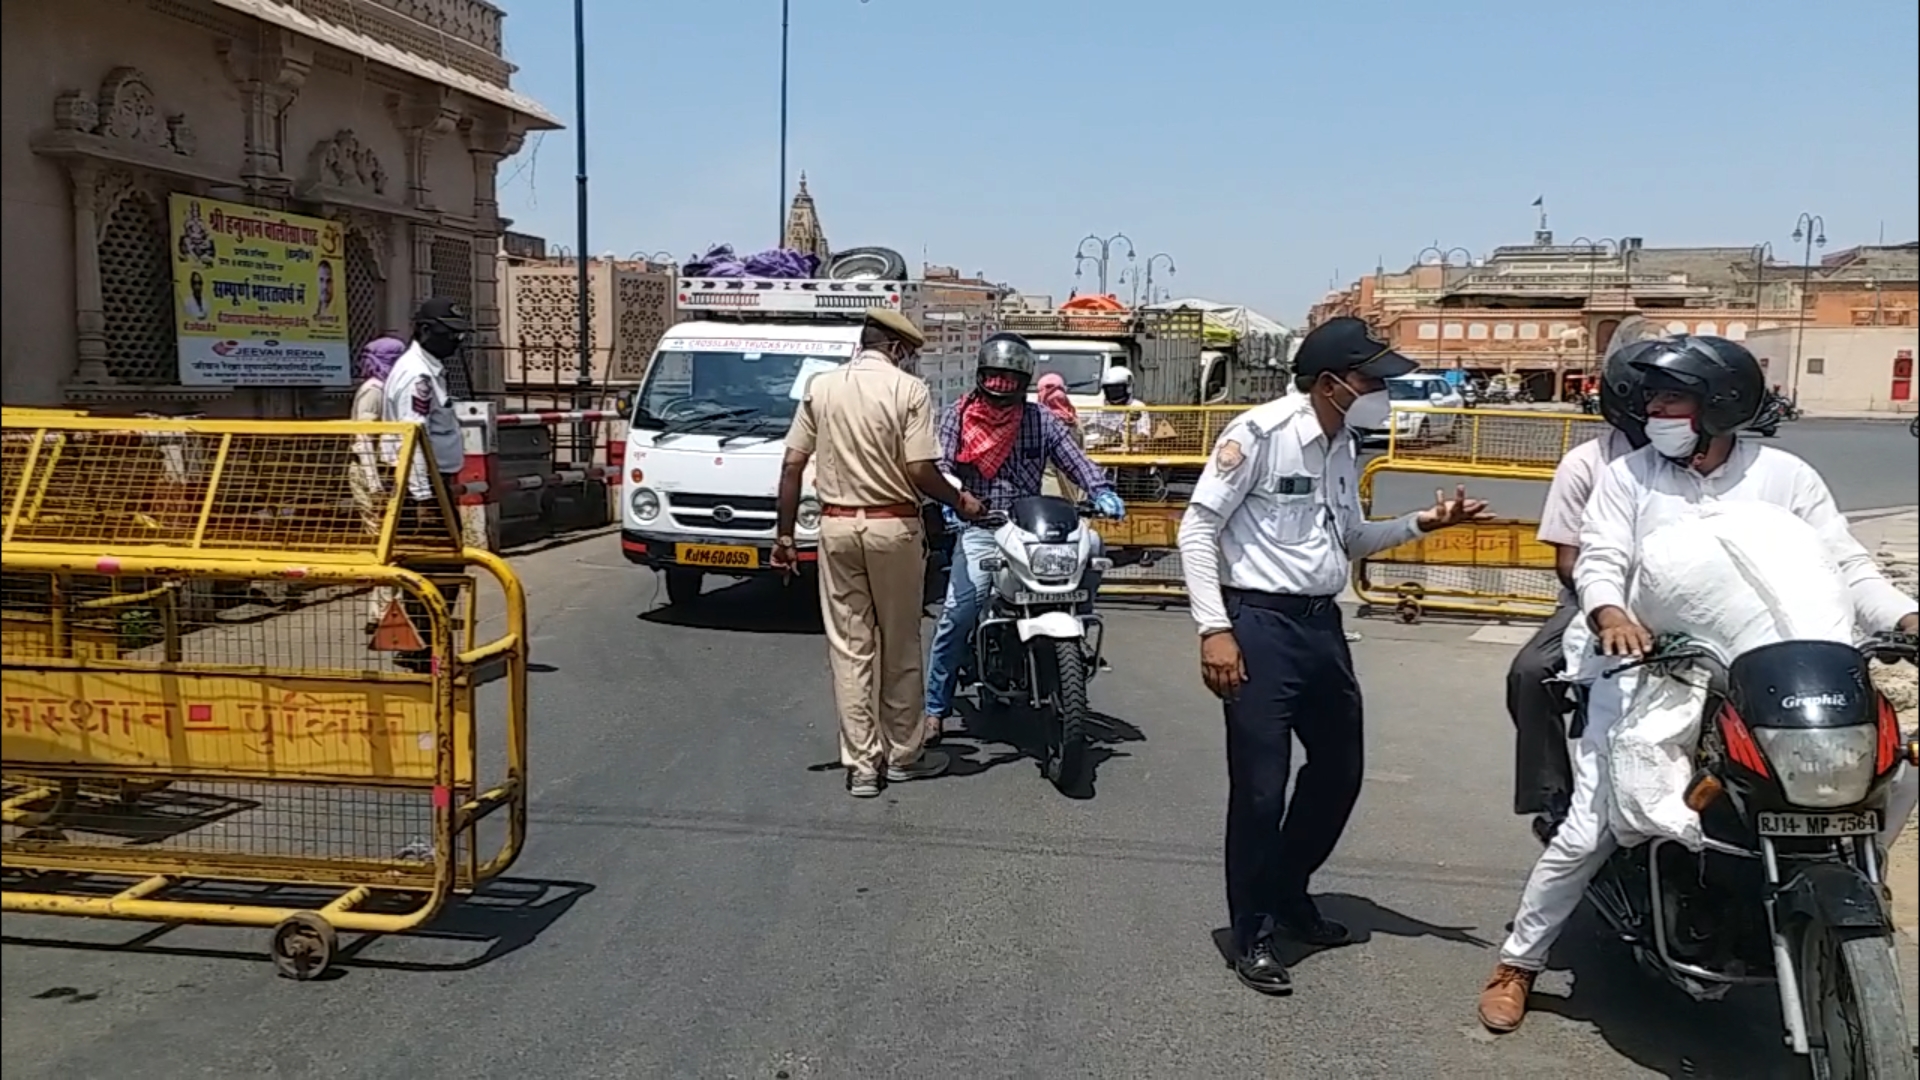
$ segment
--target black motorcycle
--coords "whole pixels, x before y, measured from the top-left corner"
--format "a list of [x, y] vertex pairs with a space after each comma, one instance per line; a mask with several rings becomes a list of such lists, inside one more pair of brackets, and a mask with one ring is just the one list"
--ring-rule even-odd
[[1662, 636], [1650, 654], [1609, 672], [1644, 666], [1655, 673], [1708, 680], [1709, 691], [1688, 803], [1701, 817], [1705, 846], [1697, 853], [1664, 838], [1616, 852], [1589, 888], [1587, 896], [1644, 966], [1700, 1000], [1716, 999], [1736, 984], [1774, 983], [1781, 1003], [1786, 1042], [1825, 1080], [1890, 1080], [1914, 1077], [1914, 1030], [1905, 1017], [1878, 845], [1889, 783], [1902, 763], [1920, 767], [1920, 741], [1899, 732], [1896, 712], [1869, 680], [1868, 659], [1915, 661], [1915, 636], [1885, 633], [1858, 648], [1833, 642], [1791, 641], [1763, 646], [1725, 664], [1711, 648], [1681, 636]]
[[1763, 402], [1758, 414], [1749, 426], [1748, 430], [1767, 438], [1777, 437], [1781, 423], [1790, 418], [1787, 413], [1790, 403], [1779, 397], [1775, 396]]

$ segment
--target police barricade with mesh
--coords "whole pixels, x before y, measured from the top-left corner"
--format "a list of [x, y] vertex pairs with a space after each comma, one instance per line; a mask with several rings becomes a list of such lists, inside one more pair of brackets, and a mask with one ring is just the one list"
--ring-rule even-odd
[[[1392, 609], [1405, 622], [1415, 622], [1426, 612], [1498, 617], [1547, 617], [1555, 609], [1561, 589], [1554, 567], [1554, 548], [1535, 539], [1539, 521], [1504, 518], [1436, 532], [1356, 562], [1352, 585], [1364, 616], [1376, 608]], [[1371, 514], [1376, 486], [1381, 476], [1412, 473], [1443, 487], [1464, 481], [1472, 491], [1475, 480], [1521, 482], [1546, 487], [1566, 451], [1606, 430], [1598, 417], [1549, 412], [1422, 408], [1395, 411], [1389, 425], [1388, 452], [1365, 465], [1359, 484], [1363, 507]]]
[[1107, 472], [1128, 509], [1125, 521], [1096, 520], [1095, 525], [1115, 563], [1101, 585], [1101, 595], [1184, 597], [1183, 578], [1177, 546], [1178, 525], [1194, 488], [1221, 432], [1250, 405], [1190, 406], [1091, 407], [1079, 409], [1082, 439], [1090, 458]]
[[522, 849], [526, 827], [526, 629], [522, 586], [499, 556], [462, 545], [450, 501], [428, 459], [433, 498], [414, 503], [404, 482], [416, 457], [430, 454], [413, 425], [337, 422], [108, 419], [7, 410], [0, 447], [5, 537], [0, 552], [0, 683], [4, 683], [0, 903], [4, 911], [271, 928], [271, 953], [282, 974], [306, 980], [328, 969], [339, 933], [401, 933], [429, 921], [453, 898], [504, 872]]

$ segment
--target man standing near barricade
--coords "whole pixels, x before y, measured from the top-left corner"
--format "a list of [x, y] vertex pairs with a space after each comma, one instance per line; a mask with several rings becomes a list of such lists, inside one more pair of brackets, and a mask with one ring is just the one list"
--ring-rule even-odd
[[810, 460], [815, 466], [814, 487], [822, 505], [819, 547], [820, 591], [840, 726], [840, 754], [850, 796], [868, 798], [880, 795], [882, 780], [896, 783], [938, 776], [949, 766], [945, 753], [926, 749], [918, 715], [925, 550], [918, 498], [922, 494], [972, 521], [984, 512], [980, 502], [958, 491], [939, 473], [931, 396], [925, 383], [900, 369], [926, 343], [923, 333], [905, 316], [884, 308], [869, 311], [859, 354], [844, 367], [814, 376], [789, 431], [778, 496], [776, 539], [770, 561], [788, 575], [797, 565], [794, 535], [804, 474]]
[[[414, 316], [411, 343], [394, 363], [384, 382], [383, 421], [418, 424], [422, 430], [419, 448], [429, 451], [444, 488], [450, 489], [464, 462], [464, 443], [448, 385], [445, 363], [456, 357], [473, 330], [466, 308], [448, 298], [434, 297], [422, 303]], [[403, 536], [447, 527], [422, 451], [415, 451], [405, 482], [407, 489], [398, 534]], [[409, 596], [403, 605], [414, 632], [427, 647], [402, 649], [396, 659], [398, 666], [418, 671], [430, 670], [432, 659], [430, 643], [425, 641], [431, 623], [425, 607]], [[382, 460], [389, 466], [397, 465], [399, 446], [390, 441], [383, 447]], [[457, 586], [441, 586], [450, 611], [458, 593]]]
[[[1276, 933], [1321, 948], [1349, 942], [1348, 928], [1323, 917], [1309, 893], [1309, 881], [1334, 850], [1358, 797], [1363, 773], [1362, 701], [1337, 600], [1348, 584], [1350, 562], [1412, 540], [1421, 533], [1483, 519], [1487, 506], [1458, 487], [1451, 500], [1438, 491], [1432, 508], [1389, 520], [1367, 521], [1359, 503], [1357, 453], [1360, 433], [1384, 425], [1389, 408], [1384, 380], [1413, 371], [1416, 365], [1376, 339], [1359, 318], [1335, 318], [1309, 332], [1295, 356], [1297, 394], [1258, 406], [1233, 421], [1221, 435], [1180, 525], [1179, 546], [1191, 611], [1198, 626], [1203, 681], [1224, 703], [1229, 784], [1225, 861], [1235, 974], [1245, 986], [1268, 995], [1289, 993], [1290, 978], [1272, 943]], [[1294, 737], [1307, 753], [1289, 806], [1287, 788]]]

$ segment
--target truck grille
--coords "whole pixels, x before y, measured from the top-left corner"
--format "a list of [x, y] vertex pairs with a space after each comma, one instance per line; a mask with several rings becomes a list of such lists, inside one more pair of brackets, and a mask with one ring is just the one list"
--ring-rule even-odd
[[775, 526], [777, 501], [771, 497], [674, 493], [667, 497], [667, 506], [673, 522], [681, 528], [728, 533], [758, 533], [770, 530]]

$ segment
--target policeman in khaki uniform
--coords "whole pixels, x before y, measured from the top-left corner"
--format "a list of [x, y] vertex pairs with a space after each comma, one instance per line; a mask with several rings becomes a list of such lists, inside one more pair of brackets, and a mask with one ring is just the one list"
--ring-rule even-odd
[[[1308, 892], [1310, 878], [1331, 856], [1359, 796], [1363, 772], [1362, 701], [1337, 601], [1347, 585], [1350, 562], [1412, 540], [1420, 533], [1486, 517], [1485, 505], [1458, 488], [1452, 500], [1437, 492], [1432, 508], [1389, 520], [1367, 521], [1358, 501], [1359, 433], [1386, 425], [1389, 409], [1385, 379], [1411, 372], [1416, 365], [1378, 341], [1359, 318], [1336, 318], [1309, 332], [1295, 357], [1295, 383], [1301, 393], [1258, 406], [1234, 420], [1222, 434], [1180, 526], [1179, 543], [1191, 611], [1198, 625], [1203, 680], [1224, 703], [1229, 781], [1225, 858], [1236, 976], [1251, 989], [1272, 995], [1290, 992], [1290, 978], [1273, 945], [1274, 934], [1324, 948], [1349, 941], [1348, 929], [1322, 916]], [[1287, 793], [1292, 743], [1298, 737], [1307, 755], [1289, 804]]]
[[939, 473], [932, 400], [925, 382], [900, 369], [925, 343], [924, 335], [907, 317], [887, 309], [869, 311], [858, 355], [845, 366], [813, 377], [787, 437], [779, 494], [773, 565], [790, 574], [795, 567], [794, 531], [804, 472], [810, 460], [815, 464], [814, 488], [822, 505], [819, 546], [820, 591], [840, 725], [840, 751], [850, 795], [867, 798], [879, 795], [883, 780], [897, 783], [939, 775], [948, 767], [947, 755], [924, 747], [925, 731], [920, 719], [923, 655], [921, 642], [925, 549], [918, 497], [923, 495], [973, 521], [985, 512], [979, 501], [959, 491]]

